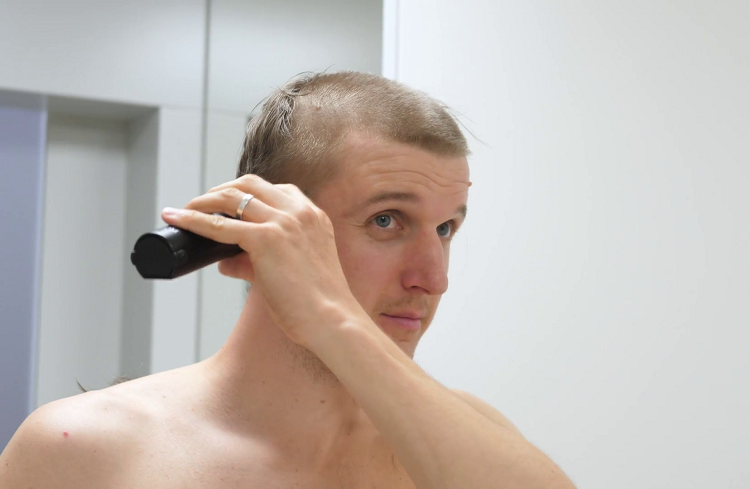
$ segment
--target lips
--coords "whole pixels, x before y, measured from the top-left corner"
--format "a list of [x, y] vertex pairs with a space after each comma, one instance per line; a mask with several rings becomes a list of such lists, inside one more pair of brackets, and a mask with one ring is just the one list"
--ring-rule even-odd
[[420, 330], [421, 326], [421, 315], [413, 312], [397, 312], [399, 313], [387, 314], [381, 314], [389, 324], [396, 326], [401, 329], [412, 331]]
[[421, 319], [425, 315], [421, 313], [416, 311], [397, 311], [389, 313], [383, 313], [392, 317], [400, 317], [410, 319]]

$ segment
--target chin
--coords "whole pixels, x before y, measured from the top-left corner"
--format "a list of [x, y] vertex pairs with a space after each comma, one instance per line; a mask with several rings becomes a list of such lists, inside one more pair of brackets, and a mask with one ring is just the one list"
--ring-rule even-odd
[[417, 345], [411, 341], [399, 340], [393, 338], [389, 336], [394, 343], [410, 358], [413, 359]]

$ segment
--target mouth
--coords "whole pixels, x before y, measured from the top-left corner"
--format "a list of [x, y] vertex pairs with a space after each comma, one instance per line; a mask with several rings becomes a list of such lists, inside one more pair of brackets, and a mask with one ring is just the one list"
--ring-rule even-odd
[[415, 315], [395, 315], [381, 314], [388, 324], [396, 326], [400, 329], [410, 331], [418, 331], [421, 327], [421, 318]]

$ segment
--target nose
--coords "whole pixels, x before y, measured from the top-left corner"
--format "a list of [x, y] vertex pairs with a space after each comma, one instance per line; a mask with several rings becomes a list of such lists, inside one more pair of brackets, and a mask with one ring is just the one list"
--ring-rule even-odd
[[407, 249], [404, 258], [404, 266], [402, 274], [402, 286], [411, 292], [433, 295], [442, 295], [448, 289], [448, 248], [433, 229], [433, 232], [416, 237]]

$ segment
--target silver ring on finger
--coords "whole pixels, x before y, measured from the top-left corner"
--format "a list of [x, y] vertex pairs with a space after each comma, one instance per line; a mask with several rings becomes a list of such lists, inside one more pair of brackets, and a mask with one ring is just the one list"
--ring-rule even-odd
[[246, 193], [242, 198], [237, 208], [235, 218], [242, 221], [242, 216], [245, 208], [247, 205], [254, 197], [252, 194]]

